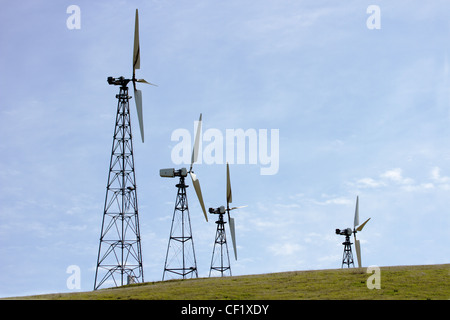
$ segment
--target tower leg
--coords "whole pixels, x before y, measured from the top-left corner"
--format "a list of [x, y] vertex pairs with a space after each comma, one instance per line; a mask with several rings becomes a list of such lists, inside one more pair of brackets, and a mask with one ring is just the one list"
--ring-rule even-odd
[[341, 243], [344, 245], [344, 249], [343, 256], [342, 264], [341, 268], [345, 267], [343, 266], [346, 265], [349, 269], [352, 264], [354, 268], [354, 265], [352, 253], [350, 238], [347, 235], [346, 238], [345, 242]]
[[128, 88], [121, 85], [118, 97], [118, 104], [109, 171], [100, 239], [94, 286], [94, 291], [103, 285], [115, 286], [144, 281], [140, 236], [136, 187], [131, 126], [130, 120]]
[[176, 185], [178, 189], [175, 207], [172, 222], [165, 263], [162, 281], [168, 278], [179, 278], [180, 275], [182, 279], [189, 278], [197, 278], [198, 274], [193, 240], [186, 191], [187, 186], [184, 181], [184, 177], [181, 175], [179, 184]]
[[[226, 222], [224, 222], [223, 218], [223, 214], [219, 214], [219, 220], [215, 222], [217, 223], [217, 228], [213, 250], [209, 275], [210, 278], [213, 271], [213, 274], [219, 272], [221, 277], [228, 275], [231, 276], [231, 269], [230, 265], [229, 254], [226, 239], [226, 235], [224, 226]], [[224, 260], [224, 254], [227, 257]]]

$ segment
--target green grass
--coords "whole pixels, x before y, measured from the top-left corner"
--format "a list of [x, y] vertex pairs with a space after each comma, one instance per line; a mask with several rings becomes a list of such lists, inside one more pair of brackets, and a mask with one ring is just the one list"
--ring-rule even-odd
[[184, 280], [174, 280], [162, 282], [150, 282], [115, 288], [86, 292], [55, 294], [22, 297], [18, 299], [117, 299], [126, 300], [130, 299], [185, 300], [221, 300], [226, 299], [261, 300], [326, 299], [369, 299], [373, 300], [388, 299], [412, 299], [416, 300], [439, 299], [450, 300], [450, 264], [436, 265], [410, 266], [381, 267], [381, 289], [367, 289], [367, 279], [372, 275], [366, 272], [366, 268], [301, 271], [217, 278], [204, 278]]

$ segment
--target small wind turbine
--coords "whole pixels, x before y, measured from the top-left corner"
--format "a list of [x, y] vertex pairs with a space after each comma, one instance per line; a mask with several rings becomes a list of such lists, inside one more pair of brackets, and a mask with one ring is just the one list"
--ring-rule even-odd
[[[180, 275], [184, 278], [189, 275], [198, 277], [192, 233], [186, 191], [185, 177], [189, 174], [190, 176], [205, 218], [208, 221], [202, 195], [200, 184], [193, 170], [193, 164], [197, 161], [202, 118], [202, 114], [200, 114], [192, 153], [190, 169], [182, 168], [178, 170], [172, 168], [160, 170], [160, 176], [168, 178], [179, 177], [179, 182], [176, 186], [178, 189], [167, 251], [163, 277], [164, 281], [166, 271]], [[180, 252], [183, 259], [179, 262], [178, 255]]]
[[356, 233], [362, 230], [366, 224], [371, 218], [367, 219], [363, 224], [359, 225], [359, 198], [357, 195], [354, 222], [354, 226], [353, 230], [349, 228], [341, 230], [336, 228], [336, 234], [345, 235], [346, 237], [345, 242], [341, 243], [344, 245], [344, 250], [342, 264], [342, 268], [346, 263], [349, 268], [352, 263], [354, 267], [354, 265], [351, 247], [350, 237], [353, 232], [353, 236], [354, 234], [355, 245], [358, 263], [358, 267], [361, 268], [361, 250], [360, 241], [356, 239]]
[[[229, 225], [233, 246], [235, 258], [237, 260], [236, 238], [235, 235], [235, 223], [234, 218], [230, 218], [230, 211], [240, 208], [246, 207], [247, 206], [234, 207], [230, 208], [229, 205], [232, 201], [232, 194], [230, 178], [229, 164], [227, 162], [227, 176], [226, 193], [227, 207], [222, 206], [218, 208], [209, 208], [209, 213], [214, 214], [218, 214], [220, 218], [216, 221], [217, 227], [215, 240], [211, 262], [210, 273], [209, 275], [211, 276], [211, 271], [214, 270], [219, 271], [223, 277], [225, 271], [229, 270], [230, 275], [231, 277], [231, 269], [230, 264], [227, 244], [226, 239], [226, 235], [224, 226], [226, 223], [223, 218], [223, 216], [227, 211]], [[215, 261], [214, 256], [220, 254], [220, 265], [218, 266], [214, 264]], [[220, 245], [220, 251], [216, 251], [216, 245]], [[224, 265], [224, 252], [227, 258]], [[225, 245], [225, 252], [222, 246]], [[228, 262], [228, 265], [225, 264]]]

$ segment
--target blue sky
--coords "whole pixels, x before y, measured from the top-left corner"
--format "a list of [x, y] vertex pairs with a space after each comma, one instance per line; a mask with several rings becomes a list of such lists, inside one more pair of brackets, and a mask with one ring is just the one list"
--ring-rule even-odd
[[[378, 266], [449, 263], [450, 219], [448, 212], [450, 201], [450, 112], [449, 67], [450, 5], [445, 1], [350, 1], [168, 1], [23, 1], [4, 4], [0, 13], [0, 133], [3, 138], [0, 145], [0, 297], [67, 291], [67, 266], [80, 266], [82, 291], [92, 290], [93, 286], [117, 100], [118, 88], [106, 84], [107, 76], [131, 76], [131, 68], [135, 9], [139, 7], [140, 23], [141, 68], [136, 75], [159, 86], [142, 86], [146, 143], [140, 141], [134, 102], [131, 106], [145, 281], [161, 280], [176, 192], [175, 180], [159, 178], [159, 168], [182, 167], [174, 164], [170, 154], [177, 143], [170, 138], [175, 129], [186, 129], [193, 133], [195, 120], [203, 112], [203, 132], [212, 129], [225, 135], [227, 129], [279, 129], [279, 170], [274, 175], [261, 175], [262, 162], [230, 165], [234, 205], [249, 205], [234, 212], [239, 261], [231, 261], [234, 275], [317, 269], [340, 268], [343, 247], [341, 236], [335, 235], [335, 229], [352, 226], [355, 202], [359, 194], [360, 221], [372, 218], [360, 235], [363, 266]], [[193, 189], [187, 188], [199, 276], [208, 276], [216, 223], [205, 222]], [[203, 163], [195, 165], [207, 208], [225, 204], [225, 163]], [[68, 30], [66, 8], [73, 3], [81, 9], [80, 29]], [[369, 30], [366, 25], [369, 4], [380, 6], [381, 29]]]

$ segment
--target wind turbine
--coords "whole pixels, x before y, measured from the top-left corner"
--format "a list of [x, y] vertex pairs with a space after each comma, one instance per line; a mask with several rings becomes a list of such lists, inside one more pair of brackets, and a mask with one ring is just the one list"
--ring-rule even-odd
[[[235, 258], [237, 260], [236, 238], [235, 233], [235, 223], [234, 218], [230, 218], [230, 211], [240, 208], [246, 207], [247, 206], [234, 207], [230, 208], [229, 204], [232, 203], [232, 192], [231, 188], [229, 164], [227, 162], [226, 179], [226, 195], [227, 207], [222, 206], [218, 208], [209, 208], [209, 213], [214, 214], [218, 214], [219, 216], [218, 220], [216, 221], [217, 227], [211, 262], [211, 264], [209, 276], [211, 276], [211, 271], [215, 270], [216, 271], [220, 272], [222, 277], [224, 276], [224, 272], [229, 271], [229, 275], [231, 276], [231, 269], [230, 265], [228, 249], [226, 239], [226, 234], [224, 226], [226, 223], [223, 218], [223, 216], [227, 211], [230, 231], [233, 247]], [[220, 265], [215, 265], [216, 259], [217, 261], [220, 255]], [[216, 252], [216, 247], [218, 245], [221, 247]], [[226, 254], [226, 259], [224, 262], [224, 254]], [[225, 251], [224, 248], [224, 244], [225, 246]]]
[[[164, 280], [166, 272], [175, 273], [173, 274], [181, 275], [184, 280], [187, 276], [194, 277], [198, 277], [190, 219], [186, 191], [185, 177], [189, 174], [203, 212], [206, 221], [208, 221], [201, 191], [200, 183], [193, 170], [193, 164], [197, 161], [202, 119], [202, 114], [200, 114], [191, 159], [189, 171], [185, 168], [177, 170], [173, 168], [165, 169], [160, 169], [160, 176], [168, 178], [179, 177], [179, 183], [175, 185], [178, 188], [171, 228], [162, 280]], [[182, 256], [180, 261], [178, 254]]]
[[354, 267], [354, 265], [351, 247], [350, 237], [353, 232], [353, 236], [354, 234], [355, 245], [358, 263], [358, 267], [361, 268], [361, 251], [360, 240], [356, 240], [356, 233], [362, 231], [366, 224], [371, 218], [367, 219], [363, 224], [359, 225], [359, 198], [357, 195], [355, 212], [354, 219], [354, 226], [353, 230], [349, 228], [341, 230], [336, 228], [336, 234], [345, 235], [346, 237], [345, 241], [342, 243], [344, 246], [344, 250], [342, 264], [342, 268], [346, 263], [349, 268], [351, 263]]
[[140, 127], [142, 142], [144, 142], [144, 134], [142, 108], [142, 92], [136, 89], [136, 82], [149, 83], [144, 80], [135, 78], [135, 70], [140, 68], [139, 28], [138, 19], [138, 10], [136, 9], [134, 46], [133, 51], [132, 79], [127, 79], [122, 76], [118, 78], [108, 77], [107, 80], [110, 85], [120, 85], [120, 90], [117, 96], [118, 102], [109, 171], [100, 239], [94, 286], [94, 291], [104, 284], [125, 285], [125, 278], [127, 283], [144, 282], [139, 225], [137, 196], [134, 163], [134, 157], [130, 115], [128, 89], [127, 85], [131, 81], [133, 82], [137, 112]]

